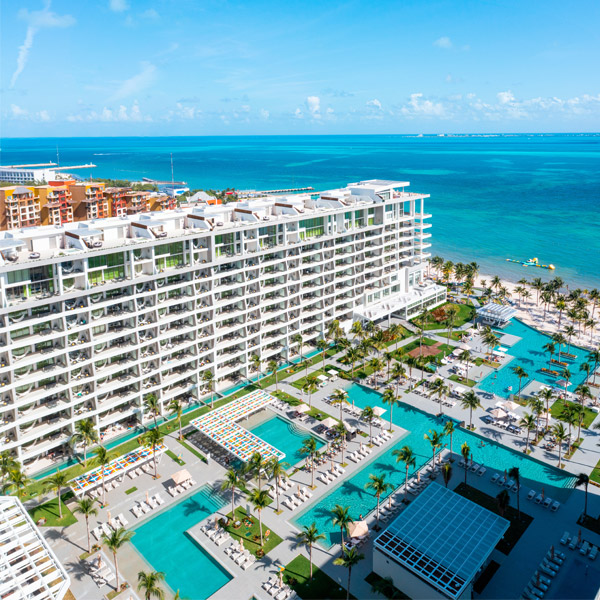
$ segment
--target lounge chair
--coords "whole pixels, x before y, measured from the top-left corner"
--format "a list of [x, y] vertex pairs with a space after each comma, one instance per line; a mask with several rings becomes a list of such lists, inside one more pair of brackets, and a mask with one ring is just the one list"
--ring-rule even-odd
[[309, 498], [313, 496], [312, 492], [310, 492], [306, 486], [304, 486], [301, 491], [306, 498]]
[[322, 482], [326, 485], [329, 485], [330, 482], [329, 481], [324, 475], [320, 474], [317, 477], [318, 480]]
[[544, 593], [540, 590], [539, 589], [534, 587], [530, 584], [526, 590], [527, 591], [532, 594], [536, 597], [538, 598], [542, 598], [544, 597]]
[[295, 507], [292, 503], [291, 504], [287, 498], [282, 501], [282, 503], [283, 505], [288, 508], [288, 509], [293, 511], [295, 508]]
[[541, 493], [537, 495], [534, 501], [535, 501], [536, 504], [541, 504], [543, 500], [543, 497]]
[[557, 574], [554, 570], [547, 568], [543, 563], [539, 565], [538, 569], [540, 572], [550, 576], [551, 577], [553, 577]]
[[552, 563], [556, 564], [559, 568], [564, 563], [564, 559], [563, 559], [556, 554], [556, 552], [555, 551], [554, 556], [550, 550], [549, 550], [546, 555], [546, 559]]
[[241, 565], [244, 570], [245, 570], [255, 563], [256, 559], [255, 556], [251, 555], [251, 556], [247, 558], [245, 562]]
[[528, 494], [527, 497], [528, 500], [533, 500], [536, 494], [535, 490], [531, 489]]
[[569, 543], [570, 539], [570, 533], [567, 531], [565, 531], [560, 541], [561, 545], [566, 545]]
[[551, 584], [551, 580], [549, 578], [545, 577], [539, 573], [540, 572], [536, 570], [534, 574], [534, 579], [533, 577], [534, 582], [539, 576], [539, 580], [545, 585], [548, 586]]
[[574, 535], [573, 537], [571, 540], [571, 541], [568, 546], [570, 550], [575, 550], [575, 549], [578, 545], [578, 540]]
[[498, 473], [494, 473], [494, 474], [491, 479], [491, 483], [496, 483], [499, 478], [500, 477]]
[[152, 508], [150, 509], [154, 509], [158, 507], [158, 503], [156, 501], [154, 497], [150, 497], [147, 501], [148, 505]]
[[92, 535], [98, 540], [100, 540], [102, 536], [103, 532], [101, 527], [99, 526], [98, 526], [92, 530]]
[[470, 471], [475, 473], [476, 472], [479, 470], [480, 466], [478, 463], [473, 463], [470, 467]]
[[127, 526], [129, 523], [122, 513], [120, 513], [117, 517], [117, 519], [121, 525], [123, 527], [127, 527]]
[[164, 504], [164, 500], [161, 496], [160, 493], [156, 493], [154, 496], [154, 498], [158, 505], [160, 505]]
[[503, 487], [506, 482], [506, 478], [503, 476], [497, 480], [496, 483], [501, 487]]
[[143, 511], [141, 512], [146, 513], [150, 512], [151, 508], [146, 502], [139, 502], [138, 507]]
[[591, 545], [590, 551], [588, 556], [590, 560], [594, 561], [597, 555], [598, 551], [598, 550], [597, 546], [593, 545]]
[[487, 469], [483, 466], [482, 465], [477, 473], [477, 475], [481, 477], [482, 476], [485, 474]]
[[546, 559], [544, 559], [542, 563], [542, 565], [548, 569], [548, 570], [553, 571], [554, 575], [558, 574], [559, 567], [553, 563], [552, 563]]
[[556, 501], [554, 501], [551, 507], [551, 511], [555, 512], [556, 511], [560, 508], [560, 502]]
[[178, 494], [178, 493], [175, 487], [171, 486], [169, 486], [168, 489], [168, 493], [173, 497], [177, 496]]
[[579, 551], [581, 555], [585, 556], [586, 555], [587, 555], [590, 548], [590, 545], [588, 541], [584, 541]]
[[134, 505], [131, 509], [131, 511], [134, 515], [136, 518], [140, 518], [143, 514], [141, 510], [140, 510], [138, 506]]
[[545, 508], [549, 508], [553, 502], [553, 501], [550, 497], [546, 497], [543, 503], [543, 505]]
[[107, 536], [111, 536], [113, 532], [112, 531], [112, 530], [107, 523], [103, 523], [105, 524], [101, 524], [100, 526], [102, 530]]

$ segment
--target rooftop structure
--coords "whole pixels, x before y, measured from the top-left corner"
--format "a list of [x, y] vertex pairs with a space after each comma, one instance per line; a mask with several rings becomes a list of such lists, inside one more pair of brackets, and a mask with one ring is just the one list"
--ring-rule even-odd
[[477, 315], [483, 323], [502, 328], [508, 324], [512, 318], [516, 316], [517, 312], [514, 308], [507, 306], [491, 302], [490, 302], [476, 309]]
[[[405, 182], [364, 182], [324, 193], [264, 197], [244, 201], [114, 217], [0, 232], [0, 373], [0, 441], [30, 470], [44, 470], [68, 454], [68, 442], [79, 419], [90, 418], [105, 441], [149, 420], [143, 399], [149, 392], [157, 396], [161, 410], [176, 397], [188, 407], [209, 395], [204, 376], [210, 370], [217, 392], [256, 376], [255, 360], [289, 362], [300, 353], [295, 335], [301, 334], [305, 349], [324, 337], [334, 319], [347, 331], [355, 319], [416, 316], [424, 307], [432, 308], [446, 301], [446, 289], [427, 282], [424, 275], [430, 246], [424, 194], [407, 193]], [[68, 188], [86, 205], [103, 203], [101, 186], [87, 182]]]
[[[509, 526], [509, 522], [501, 517], [436, 483], [432, 483], [404, 510], [374, 542], [374, 571], [383, 576], [391, 575], [398, 585], [413, 598], [433, 598], [431, 587], [446, 599], [471, 598], [471, 586], [474, 579]], [[416, 575], [413, 583], [400, 570]], [[397, 571], [394, 565], [402, 569]]]
[[88, 169], [95, 168], [96, 165], [90, 163], [82, 165], [66, 166], [60, 167], [55, 163], [49, 163], [29, 164], [0, 166], [0, 181], [21, 184], [33, 182], [48, 182], [64, 178], [69, 179], [67, 172], [83, 169]]
[[22, 504], [17, 498], [9, 496], [0, 496], [0, 597], [7, 600], [27, 600], [31, 598], [38, 600], [60, 600], [65, 596], [70, 584], [70, 578], [52, 551]]

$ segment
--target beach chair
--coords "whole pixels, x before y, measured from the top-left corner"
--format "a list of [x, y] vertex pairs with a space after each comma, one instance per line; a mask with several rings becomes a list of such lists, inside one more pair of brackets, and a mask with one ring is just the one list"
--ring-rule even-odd
[[571, 541], [568, 546], [570, 550], [575, 550], [575, 549], [578, 545], [578, 540], [574, 535], [573, 537], [571, 540]]
[[171, 486], [169, 486], [168, 489], [168, 493], [173, 497], [175, 497], [178, 493], [175, 487]]
[[242, 565], [242, 569], [246, 570], [247, 569], [253, 564], [254, 564], [256, 560], [255, 556], [251, 555], [251, 556], [246, 559], [246, 560]]
[[541, 575], [539, 571], [536, 570], [532, 579], [532, 581], [536, 581], [539, 577], [539, 579], [545, 586], [549, 586], [551, 584], [551, 580], [548, 578]]
[[302, 493], [307, 499], [313, 496], [312, 491], [311, 493], [305, 485], [302, 489]]
[[127, 527], [127, 526], [129, 523], [122, 513], [120, 513], [117, 517], [117, 519], [122, 527]]
[[584, 541], [579, 551], [582, 556], [583, 554], [583, 556], [587, 555], [590, 548], [590, 546], [589, 542], [585, 541]]
[[352, 461], [356, 463], [357, 461], [358, 463], [357, 457], [356, 459], [355, 453], [351, 453], [347, 455], [347, 458]]
[[98, 526], [92, 530], [92, 535], [97, 539], [95, 540], [100, 540], [102, 536], [102, 530], [100, 526]]
[[569, 543], [570, 539], [570, 533], [567, 531], [565, 531], [560, 541], [561, 546], [562, 545], [566, 545]]
[[551, 511], [556, 512], [560, 506], [560, 502], [556, 501], [554, 501], [551, 507]]
[[138, 508], [139, 507], [135, 505], [130, 509], [136, 518], [140, 518], [143, 514], [141, 510]]
[[506, 479], [503, 475], [502, 477], [497, 480], [496, 483], [498, 486], [503, 487], [507, 480]]
[[160, 493], [156, 493], [154, 497], [154, 498], [158, 505], [162, 505], [164, 503], [164, 499], [160, 496]]
[[475, 473], [476, 472], [479, 470], [480, 466], [478, 463], [473, 463], [470, 467], [470, 471]]
[[499, 478], [500, 477], [498, 473], [494, 473], [494, 474], [491, 479], [491, 483], [496, 483]]
[[553, 501], [550, 497], [546, 497], [543, 503], [543, 505], [545, 508], [549, 508], [553, 502]]
[[536, 504], [541, 504], [543, 500], [542, 494], [541, 493], [537, 495], [534, 501], [535, 501]]
[[483, 466], [482, 465], [477, 473], [478, 476], [481, 477], [485, 474], [487, 469]]
[[552, 563], [557, 565], [559, 568], [564, 563], [564, 559], [560, 558], [554, 551], [554, 554], [549, 550], [546, 555], [546, 559]]
[[546, 573], [545, 574], [553, 578], [556, 574], [556, 572], [552, 569], [547, 568], [544, 563], [542, 563], [538, 566], [538, 570], [542, 573]]
[[288, 508], [288, 509], [293, 511], [295, 509], [295, 505], [289, 502], [289, 500], [287, 498], [282, 501], [282, 503], [283, 505]]
[[598, 550], [597, 546], [593, 545], [591, 545], [590, 550], [588, 557], [592, 561], [596, 559], [597, 554]]
[[536, 494], [535, 490], [531, 489], [528, 494], [527, 496], [527, 500], [533, 500]]
[[103, 532], [108, 536], [111, 536], [112, 534], [112, 530], [107, 523], [104, 523], [99, 526], [101, 527]]

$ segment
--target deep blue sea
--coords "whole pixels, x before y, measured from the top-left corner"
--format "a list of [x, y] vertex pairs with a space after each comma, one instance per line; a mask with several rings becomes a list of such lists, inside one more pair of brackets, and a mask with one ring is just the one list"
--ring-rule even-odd
[[272, 189], [309, 186], [322, 190], [365, 179], [378, 178], [410, 181], [412, 190], [432, 194], [425, 207], [432, 213], [433, 253], [455, 261], [478, 261], [482, 272], [514, 279], [552, 276], [550, 272], [506, 263], [505, 258], [525, 259], [535, 256], [543, 263], [556, 265], [555, 273], [570, 284], [585, 288], [600, 287], [600, 134], [549, 135], [445, 136], [347, 136], [66, 138], [2, 139], [0, 164], [36, 163], [56, 160], [58, 146], [61, 165], [95, 163], [95, 176], [134, 179], [145, 177], [171, 180], [170, 154], [173, 154], [175, 177], [194, 188]]

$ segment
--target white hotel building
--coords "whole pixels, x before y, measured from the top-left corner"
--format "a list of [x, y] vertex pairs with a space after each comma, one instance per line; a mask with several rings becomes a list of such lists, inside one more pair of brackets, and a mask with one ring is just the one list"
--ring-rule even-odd
[[354, 320], [413, 316], [424, 306], [433, 307], [445, 301], [445, 289], [425, 280], [426, 259], [430, 256], [424, 201], [429, 195], [404, 192], [407, 182], [371, 180], [318, 194], [266, 197], [241, 202], [53, 226], [1, 232], [0, 247], [0, 446], [11, 451], [33, 473], [61, 460], [78, 419], [92, 418], [105, 441], [151, 418], [143, 413], [143, 398], [154, 392], [164, 407], [175, 397], [195, 404], [205, 393], [202, 375], [210, 369], [218, 391], [256, 376], [251, 358], [257, 354], [265, 364], [276, 358], [282, 365], [299, 354], [293, 337], [300, 332], [306, 345], [318, 341], [335, 318], [346, 331]]

